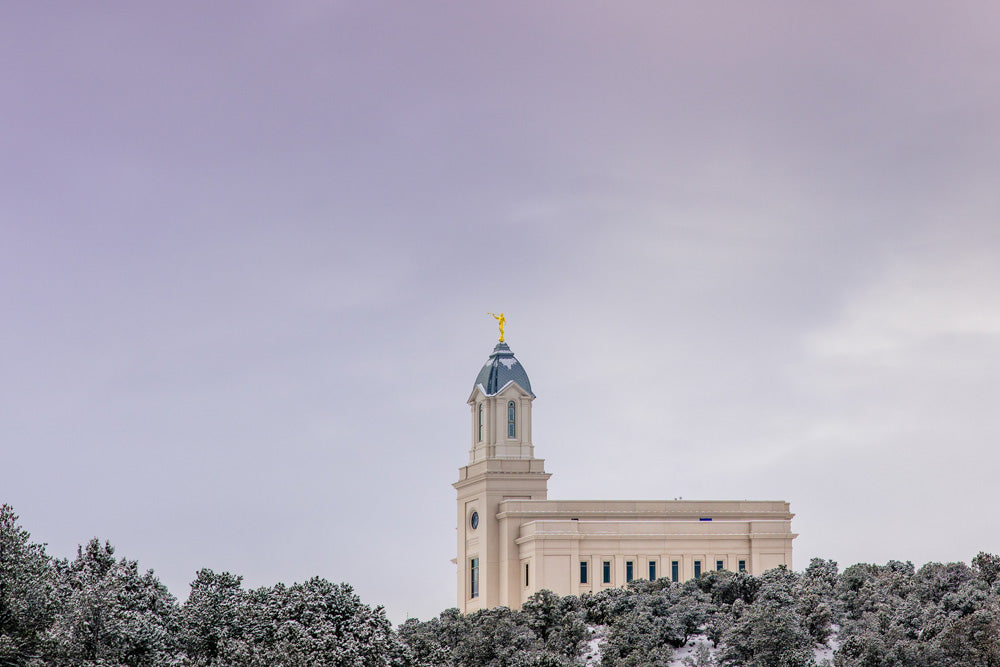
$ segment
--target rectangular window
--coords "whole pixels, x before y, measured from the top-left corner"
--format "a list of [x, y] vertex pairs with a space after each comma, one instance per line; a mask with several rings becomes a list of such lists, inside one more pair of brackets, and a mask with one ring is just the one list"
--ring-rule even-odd
[[675, 583], [679, 581], [679, 561], [675, 560], [671, 562], [671, 580]]
[[580, 561], [580, 583], [584, 584], [588, 583], [588, 563], [585, 561]]
[[470, 597], [475, 598], [479, 596], [479, 558], [472, 558], [470, 562]]
[[603, 583], [607, 584], [611, 583], [611, 561], [603, 561]]
[[716, 563], [716, 570], [721, 572], [724, 568], [724, 561], [722, 560], [717, 560]]
[[648, 567], [649, 577], [650, 581], [655, 581], [656, 577], [656, 562], [652, 560], [648, 562]]
[[738, 571], [742, 573], [746, 571], [746, 561], [744, 560], [739, 560], [738, 563]]
[[529, 564], [525, 562], [524, 571], [524, 583], [525, 587], [529, 587]]
[[512, 400], [508, 404], [508, 438], [515, 438], [515, 404]]
[[696, 579], [700, 577], [702, 572], [702, 562], [699, 560], [694, 560], [694, 576]]
[[634, 566], [633, 561], [626, 561], [626, 582], [632, 582], [634, 574], [633, 570]]

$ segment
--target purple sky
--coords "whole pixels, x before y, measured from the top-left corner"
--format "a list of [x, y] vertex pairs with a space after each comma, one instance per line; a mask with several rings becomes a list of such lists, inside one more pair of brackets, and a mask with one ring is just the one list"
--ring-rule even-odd
[[508, 341], [533, 380], [535, 452], [547, 460], [552, 498], [786, 498], [796, 513], [796, 566], [818, 555], [841, 562], [967, 560], [980, 550], [1000, 552], [996, 491], [1000, 452], [1000, 12], [995, 2], [762, 3], [594, 2], [214, 2], [22, 3], [4, 8], [0, 35], [0, 500], [14, 505], [24, 525], [58, 557], [95, 535], [156, 572], [182, 601], [198, 567], [233, 571], [251, 587], [320, 576], [353, 584], [367, 602], [385, 604], [392, 620], [431, 616], [454, 603], [454, 479], [467, 458], [470, 386], [496, 339], [491, 310], [508, 314]]

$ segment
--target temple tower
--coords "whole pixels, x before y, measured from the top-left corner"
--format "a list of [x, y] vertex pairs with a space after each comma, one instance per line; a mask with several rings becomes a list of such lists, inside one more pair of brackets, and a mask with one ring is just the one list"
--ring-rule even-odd
[[453, 485], [457, 491], [458, 555], [456, 559], [458, 583], [458, 608], [464, 612], [501, 605], [519, 608], [521, 599], [509, 599], [508, 591], [519, 591], [520, 564], [513, 536], [501, 534], [507, 529], [497, 517], [500, 503], [507, 500], [546, 500], [549, 474], [544, 471], [544, 460], [535, 458], [531, 437], [531, 411], [534, 397], [527, 374], [506, 343], [500, 340], [478, 375], [468, 401], [471, 413], [469, 464], [459, 469], [459, 480]]

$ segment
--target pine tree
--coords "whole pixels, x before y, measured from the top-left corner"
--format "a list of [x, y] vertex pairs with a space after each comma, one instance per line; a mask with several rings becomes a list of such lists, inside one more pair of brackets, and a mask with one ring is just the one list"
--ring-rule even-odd
[[10, 667], [39, 664], [44, 634], [53, 621], [57, 601], [55, 593], [55, 571], [43, 545], [31, 543], [29, 533], [18, 524], [18, 517], [8, 504], [0, 505], [0, 666]]
[[130, 667], [150, 667], [168, 664], [177, 659], [176, 640], [178, 625], [178, 611], [175, 600], [151, 570], [140, 574], [137, 562], [124, 559], [117, 561], [110, 543], [93, 539], [85, 546], [79, 548], [77, 558], [72, 561], [56, 561], [61, 605], [51, 631], [50, 663], [58, 665], [100, 664], [124, 665]]
[[242, 578], [228, 573], [217, 574], [209, 569], [201, 569], [191, 585], [191, 592], [181, 611], [179, 637], [179, 643], [187, 657], [186, 664], [202, 667], [232, 664], [238, 656], [246, 654], [244, 635], [240, 622], [246, 595], [241, 586]]

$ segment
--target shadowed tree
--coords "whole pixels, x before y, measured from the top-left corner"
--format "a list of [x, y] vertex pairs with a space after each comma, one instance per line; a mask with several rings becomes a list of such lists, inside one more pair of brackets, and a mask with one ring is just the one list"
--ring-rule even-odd
[[53, 621], [57, 602], [55, 594], [55, 571], [43, 545], [30, 543], [30, 534], [18, 525], [18, 517], [8, 504], [0, 505], [0, 665], [7, 667], [35, 664], [41, 658], [41, 645], [44, 634]]
[[1000, 614], [994, 610], [978, 610], [954, 622], [945, 630], [940, 639], [941, 648], [950, 667], [1000, 667]]
[[972, 569], [988, 586], [992, 586], [1000, 576], [1000, 556], [991, 554], [984, 552], [980, 552], [972, 559]]

